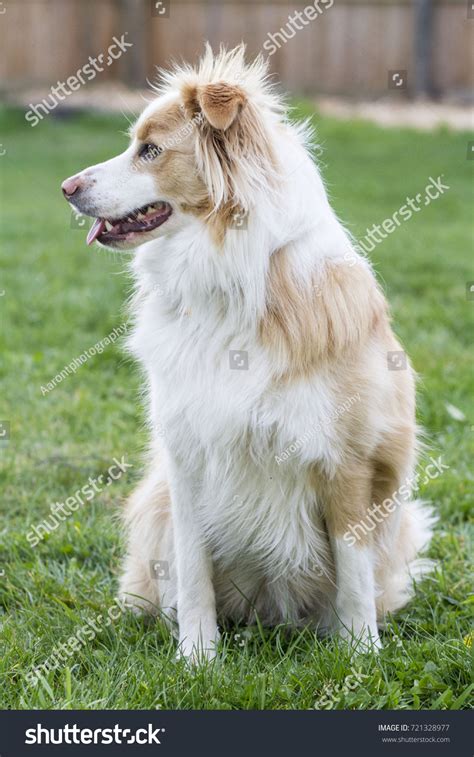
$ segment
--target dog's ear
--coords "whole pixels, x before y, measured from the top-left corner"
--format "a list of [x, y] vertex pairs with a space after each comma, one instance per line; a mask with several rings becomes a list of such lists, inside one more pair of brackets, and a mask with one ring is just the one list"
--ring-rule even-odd
[[246, 209], [253, 205], [256, 191], [261, 187], [269, 188], [276, 173], [276, 159], [273, 154], [271, 140], [267, 132], [264, 108], [259, 109], [241, 86], [223, 80], [210, 83], [199, 83], [199, 76], [183, 82], [180, 89], [182, 106], [187, 120], [200, 125], [195, 131], [195, 146], [197, 162], [202, 174], [214, 208], [222, 208], [226, 203]]
[[243, 91], [240, 87], [222, 82], [215, 83], [198, 86], [193, 93], [195, 109], [197, 105], [203, 116], [212, 127], [218, 130], [226, 130], [231, 126], [246, 103], [246, 97]]

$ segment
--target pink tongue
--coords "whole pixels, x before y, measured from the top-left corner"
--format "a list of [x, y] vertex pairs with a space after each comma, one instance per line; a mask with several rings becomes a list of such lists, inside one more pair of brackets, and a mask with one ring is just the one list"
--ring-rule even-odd
[[106, 228], [105, 224], [105, 220], [99, 218], [95, 220], [95, 221], [88, 234], [86, 242], [87, 242], [87, 245], [91, 245], [95, 240]]

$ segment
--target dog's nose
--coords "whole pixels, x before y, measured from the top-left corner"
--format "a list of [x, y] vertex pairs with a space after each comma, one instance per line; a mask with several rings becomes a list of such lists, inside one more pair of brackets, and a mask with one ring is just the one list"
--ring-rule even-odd
[[74, 176], [70, 177], [63, 181], [61, 186], [64, 196], [68, 198], [74, 194], [81, 186], [81, 180], [79, 174]]

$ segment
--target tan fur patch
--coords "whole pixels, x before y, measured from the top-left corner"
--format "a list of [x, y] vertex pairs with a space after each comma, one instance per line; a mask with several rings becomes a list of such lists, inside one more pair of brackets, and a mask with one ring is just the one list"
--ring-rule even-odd
[[187, 104], [184, 109], [176, 103], [150, 116], [137, 130], [136, 137], [140, 142], [164, 145], [164, 152], [155, 160], [142, 164], [138, 161], [139, 169], [155, 174], [161, 190], [176, 201], [182, 211], [190, 213], [200, 218], [208, 224], [212, 239], [217, 247], [222, 247], [227, 229], [232, 225], [233, 216], [237, 209], [234, 203], [228, 202], [215, 209], [203, 180], [199, 175], [190, 134], [184, 133], [186, 125], [190, 123], [190, 118], [196, 116], [198, 112], [189, 110], [189, 98], [194, 96], [191, 89], [184, 99]]
[[186, 119], [185, 114], [179, 103], [174, 103], [158, 111], [147, 119], [144, 123], [140, 124], [137, 130], [136, 135], [137, 140], [145, 144], [149, 142], [159, 145], [184, 126]]
[[184, 153], [172, 150], [165, 150], [158, 160], [151, 164], [151, 170], [156, 175], [160, 188], [166, 195], [175, 199], [179, 204], [182, 210], [188, 210], [194, 212], [204, 212], [209, 206], [209, 197], [204, 183], [197, 173], [193, 154]]
[[204, 217], [212, 210], [210, 199], [204, 183], [198, 174], [191, 135], [185, 128], [188, 123], [185, 113], [178, 103], [175, 103], [155, 113], [139, 126], [136, 136], [139, 141], [164, 146], [163, 152], [155, 160], [138, 164], [139, 169], [155, 175], [160, 190], [175, 201], [183, 211]]
[[214, 128], [222, 130], [226, 130], [233, 123], [246, 100], [245, 94], [238, 86], [227, 84], [223, 82], [208, 84], [198, 88], [197, 93], [198, 101], [205, 117]]
[[[370, 464], [363, 461], [354, 461], [339, 468], [337, 474], [330, 479], [325, 475], [314, 465], [310, 473], [310, 482], [322, 507], [329, 536], [339, 537], [345, 533], [351, 525], [354, 526], [367, 517], [371, 502], [371, 486], [372, 470]], [[357, 542], [360, 546], [364, 546], [372, 540], [371, 532], [369, 531]]]
[[324, 362], [349, 354], [363, 343], [382, 321], [387, 321], [386, 304], [373, 276], [361, 265], [353, 265], [327, 263], [323, 272], [308, 282], [298, 282], [291, 269], [288, 252], [285, 248], [275, 253], [271, 259], [267, 283], [267, 306], [265, 315], [260, 324], [260, 335], [264, 344], [277, 355], [279, 360], [285, 366], [284, 379], [293, 380], [309, 375]]
[[[414, 412], [405, 415], [401, 407], [399, 412], [396, 416], [399, 422], [397, 428], [387, 434], [382, 443], [378, 445], [373, 457], [372, 501], [378, 504], [382, 504], [384, 500], [392, 498], [411, 473], [415, 463], [416, 451], [416, 430]], [[411, 399], [415, 395], [411, 389]]]
[[[366, 455], [364, 435], [364, 407], [342, 417], [338, 422], [346, 425], [346, 439], [345, 460], [331, 479], [315, 465], [310, 469], [310, 483], [316, 494], [317, 500], [321, 502], [329, 533], [333, 536], [342, 537], [349, 532], [356, 540], [355, 545], [361, 547], [370, 544], [387, 530], [393, 529], [391, 518], [393, 512], [392, 505], [387, 510], [387, 499], [396, 506], [403, 493], [399, 489], [407, 480], [415, 463], [416, 431], [414, 415], [400, 406], [398, 411], [394, 407], [394, 416], [399, 422], [398, 427], [386, 433], [383, 442], [377, 446], [370, 456]], [[374, 505], [381, 506], [379, 511]]]
[[195, 118], [201, 111], [197, 95], [197, 85], [185, 82], [181, 88], [181, 96], [185, 113], [187, 119], [191, 120]]
[[258, 110], [251, 101], [247, 101], [244, 92], [238, 87], [220, 82], [199, 87], [195, 84], [185, 83], [180, 89], [186, 116], [190, 119], [203, 116], [199, 134], [199, 149], [201, 164], [206, 167], [206, 182], [216, 210], [224, 210], [219, 222], [229, 218], [228, 208], [248, 210], [253, 204], [255, 192], [276, 187], [279, 169], [278, 162], [272, 151], [271, 143]]

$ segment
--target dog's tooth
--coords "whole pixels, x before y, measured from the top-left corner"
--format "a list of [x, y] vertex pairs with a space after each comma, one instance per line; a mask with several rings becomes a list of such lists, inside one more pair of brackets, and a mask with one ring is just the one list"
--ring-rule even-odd
[[109, 231], [113, 228], [113, 224], [110, 221], [106, 220], [105, 221], [106, 230]]

